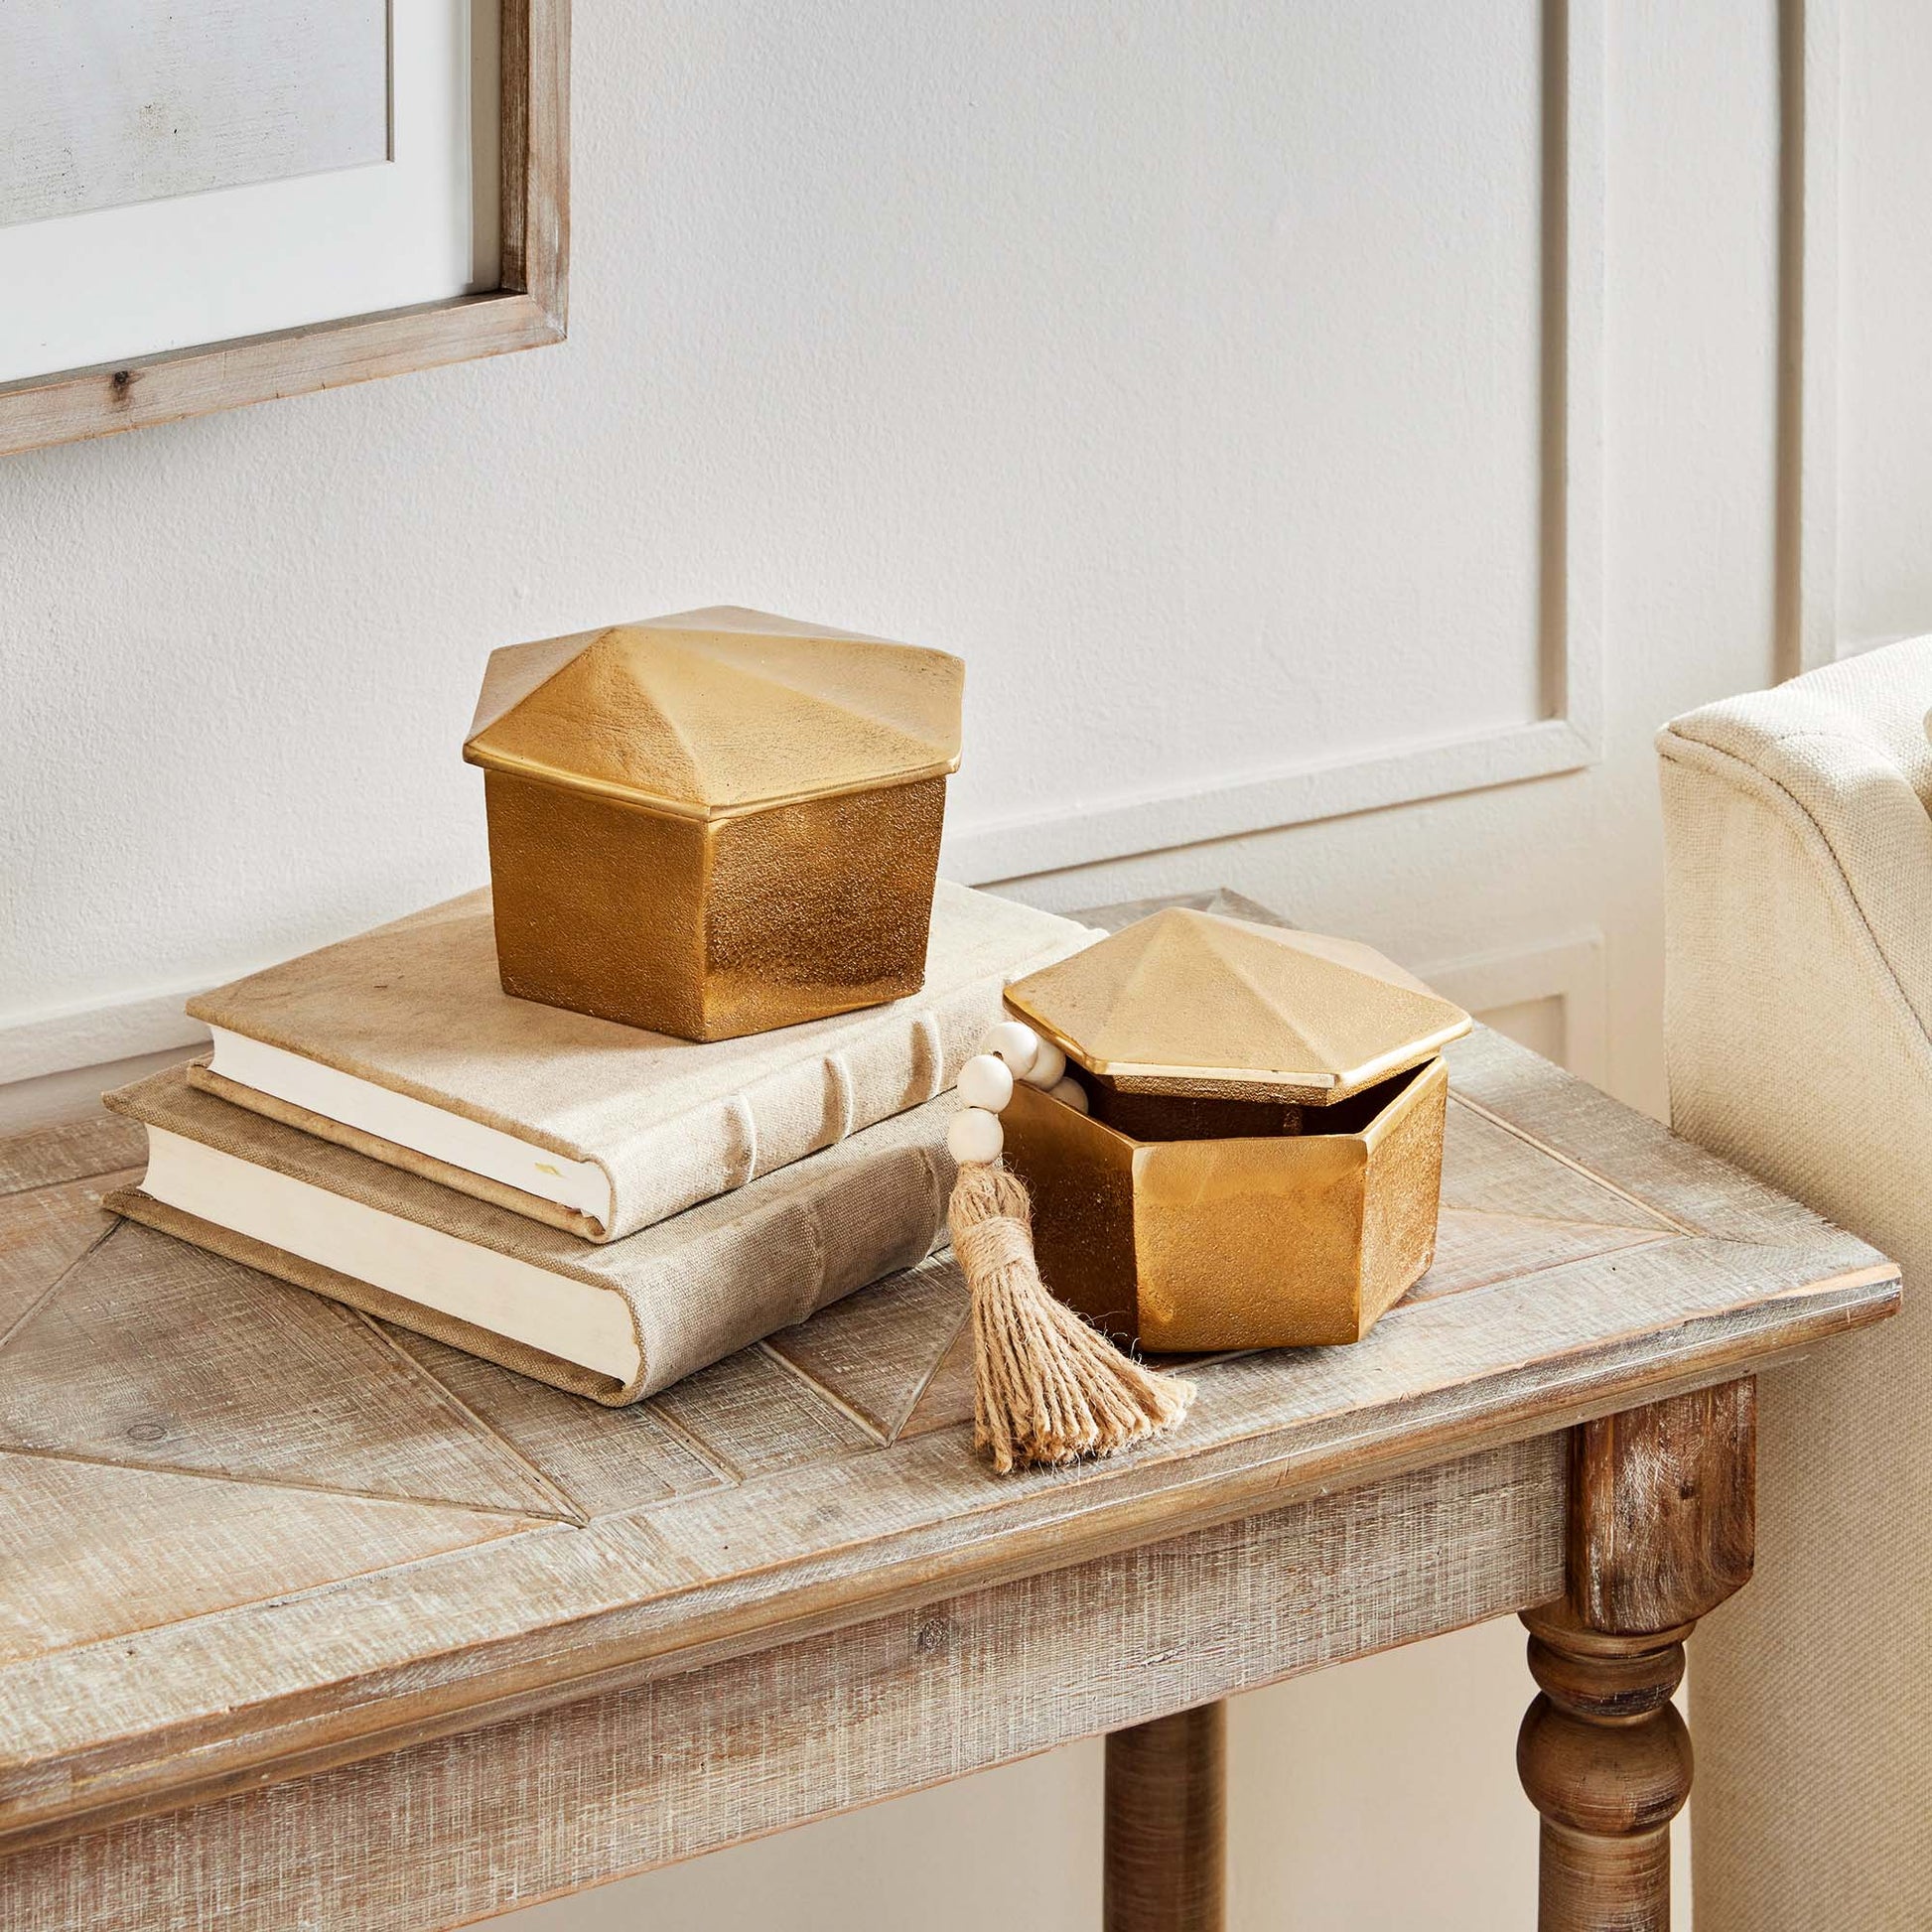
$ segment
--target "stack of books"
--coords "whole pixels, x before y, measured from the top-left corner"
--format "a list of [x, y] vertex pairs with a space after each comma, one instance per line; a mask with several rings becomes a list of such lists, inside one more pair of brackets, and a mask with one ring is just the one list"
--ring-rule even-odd
[[951, 1174], [943, 1094], [1000, 1011], [1003, 987], [1099, 937], [1079, 924], [941, 881], [934, 901], [924, 987], [908, 999], [765, 1034], [697, 1044], [510, 997], [500, 990], [488, 892], [480, 892], [263, 971], [189, 1003], [213, 1034], [209, 1056], [107, 1095], [107, 1104], [147, 1126], [150, 1158], [142, 1184], [110, 1198], [117, 1211], [226, 1257], [577, 1393], [615, 1404], [636, 1400], [928, 1254], [942, 1238]]

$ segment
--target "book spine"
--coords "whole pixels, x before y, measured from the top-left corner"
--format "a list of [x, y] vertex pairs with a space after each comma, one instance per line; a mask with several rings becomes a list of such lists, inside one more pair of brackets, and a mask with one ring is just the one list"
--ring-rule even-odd
[[1078, 948], [1085, 935], [1013, 967], [965, 983], [943, 998], [897, 1010], [820, 1059], [789, 1066], [746, 1087], [736, 1095], [652, 1131], [609, 1164], [614, 1183], [613, 1234], [631, 1233], [720, 1192], [720, 1174], [728, 1191], [946, 1092], [990, 1025], [1001, 1016], [1005, 985]]
[[726, 1219], [707, 1236], [625, 1272], [619, 1285], [632, 1311], [644, 1365], [626, 1397], [643, 1397], [777, 1329], [797, 1322], [844, 1296], [921, 1261], [944, 1239], [946, 1204], [956, 1171], [943, 1143], [943, 1120], [936, 1115], [926, 1131], [871, 1159], [846, 1162], [831, 1174], [815, 1175], [813, 1185], [782, 1188], [754, 1211]]

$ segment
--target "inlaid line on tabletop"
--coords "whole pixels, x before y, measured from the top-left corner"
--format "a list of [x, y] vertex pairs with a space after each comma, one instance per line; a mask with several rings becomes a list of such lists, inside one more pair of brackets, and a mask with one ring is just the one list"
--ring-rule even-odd
[[[659, 1407], [654, 1399], [647, 1399], [643, 1405], [654, 1423], [674, 1439], [718, 1477], [720, 1488], [740, 1488], [747, 1479], [745, 1471], [729, 1462], [722, 1452], [706, 1444], [693, 1430], [674, 1414]], [[640, 1507], [651, 1508], [678, 1499], [675, 1495], [661, 1498]], [[632, 1512], [621, 1511], [606, 1513], [626, 1514]]]
[[1508, 1222], [1556, 1228], [1572, 1228], [1589, 1231], [1638, 1234], [1653, 1239], [1671, 1239], [1686, 1231], [1704, 1237], [1695, 1230], [1684, 1230], [1672, 1225], [1620, 1223], [1518, 1211], [1464, 1206], [1446, 1198], [1442, 1203], [1443, 1212], [1475, 1217], [1488, 1221]]
[[1483, 1104], [1450, 1086], [1449, 1099], [1567, 1169], [1574, 1172], [1641, 1210], [1677, 1233], [1692, 1237], [1707, 1238], [1706, 1231], [1687, 1224], [1576, 1159], [1549, 1145]]
[[889, 1448], [893, 1439], [884, 1433], [869, 1418], [783, 1353], [761, 1340], [755, 1345], [761, 1354], [795, 1379], [818, 1401], [846, 1418], [878, 1448]]
[[[444, 1548], [433, 1549], [306, 1584], [294, 1589], [280, 1588], [241, 1596], [161, 1620], [53, 1642], [25, 1662], [35, 1667], [51, 1665], [66, 1671], [90, 1654], [133, 1655], [126, 1648], [131, 1639], [169, 1640], [201, 1631], [238, 1614], [324, 1596], [347, 1587], [377, 1579], [387, 1582], [436, 1566], [476, 1556], [480, 1551], [526, 1543], [533, 1539], [578, 1534], [574, 1526], [551, 1519], [527, 1518], [518, 1527]], [[467, 1510], [461, 1505], [420, 1505], [411, 1500], [389, 1496], [362, 1497], [319, 1491], [325, 1501], [370, 1502], [407, 1511], [425, 1507], [487, 1517], [489, 1512]], [[0, 1861], [13, 1849], [13, 1834], [0, 1832]], [[21, 1659], [0, 1667], [0, 1675], [22, 1668]], [[0, 1448], [0, 1458], [26, 1452]], [[177, 1474], [190, 1472], [136, 1470], [131, 1473]], [[0, 1738], [0, 1746], [12, 1744], [12, 1738]]]
[[971, 1321], [970, 1304], [923, 1375], [906, 1408], [905, 1413], [890, 1441], [896, 1443], [905, 1426], [916, 1412], [950, 1353], [958, 1343], [960, 1335]]
[[[1614, 1269], [1619, 1259], [1690, 1238], [1660, 1228], [1646, 1238], [1590, 1253], [1555, 1259], [1533, 1268], [1524, 1268], [1449, 1288], [1429, 1289], [1431, 1274], [1426, 1272], [1400, 1300], [1389, 1308], [1381, 1319], [1385, 1321], [1400, 1313], [1430, 1303], [1459, 1300], [1522, 1283], [1534, 1283], [1544, 1277], [1576, 1269], [1598, 1267]], [[1177, 1357], [1173, 1361], [1183, 1364], [1193, 1358]], [[1809, 1288], [1791, 1293], [1811, 1293]]]
[[364, 1502], [448, 1510], [493, 1518], [584, 1527], [586, 1519], [579, 1516], [556, 1514], [514, 1504], [492, 1505], [442, 1496], [393, 1491], [376, 1491], [349, 1485], [336, 1485], [259, 1473], [245, 1473], [146, 1459], [137, 1461], [81, 1451], [41, 1448], [0, 1439], [0, 1458], [14, 1456], [42, 1461], [191, 1479], [246, 1488], [257, 1488]]
[[[465, 1422], [534, 1478], [543, 1492], [555, 1498], [560, 1505], [557, 1518], [583, 1528], [592, 1518], [550, 1475], [499, 1433], [418, 1359], [400, 1346], [380, 1321], [361, 1311], [352, 1311], [358, 1319], [406, 1369]], [[527, 1514], [522, 1510], [510, 1509], [502, 1513]]]
[[646, 1405], [651, 1416], [664, 1426], [675, 1424], [680, 1438], [702, 1444], [707, 1464], [724, 1472], [728, 1489], [778, 1467], [846, 1459], [855, 1454], [874, 1454], [880, 1447], [875, 1435], [819, 1397], [817, 1389], [774, 1360], [769, 1350], [753, 1344], [660, 1392]]
[[59, 1270], [46, 1286], [5, 1329], [0, 1331], [0, 1351], [4, 1349], [45, 1308], [71, 1274], [98, 1252], [101, 1247], [123, 1224], [121, 1216], [109, 1216], [107, 1225], [77, 1254]]

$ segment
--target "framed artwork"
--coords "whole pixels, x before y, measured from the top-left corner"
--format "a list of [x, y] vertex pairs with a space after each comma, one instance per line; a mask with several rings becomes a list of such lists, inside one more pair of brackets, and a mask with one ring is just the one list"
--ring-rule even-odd
[[0, 455], [563, 339], [567, 300], [569, 0], [63, 0], [0, 10]]

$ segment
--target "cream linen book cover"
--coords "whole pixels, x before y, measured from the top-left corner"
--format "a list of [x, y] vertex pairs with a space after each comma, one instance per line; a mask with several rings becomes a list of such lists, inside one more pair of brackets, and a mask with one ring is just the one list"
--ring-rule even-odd
[[1100, 934], [1066, 919], [942, 881], [936, 889], [924, 988], [902, 1001], [757, 1035], [699, 1044], [513, 998], [499, 984], [486, 889], [268, 969], [190, 1001], [188, 1011], [214, 1032], [213, 1055], [188, 1075], [196, 1085], [237, 1105], [593, 1241], [618, 1239], [774, 1171], [944, 1092], [999, 1013], [1005, 985], [1087, 945]]
[[149, 1165], [141, 1186], [109, 1196], [112, 1209], [216, 1253], [573, 1392], [613, 1405], [638, 1400], [884, 1276], [918, 1263], [940, 1242], [954, 1169], [943, 1144], [950, 1105], [931, 1101], [619, 1241], [598, 1245], [235, 1106], [197, 1088], [178, 1067], [106, 1096], [107, 1105], [148, 1127]]

